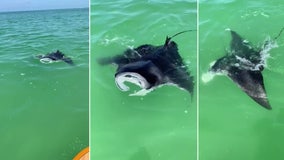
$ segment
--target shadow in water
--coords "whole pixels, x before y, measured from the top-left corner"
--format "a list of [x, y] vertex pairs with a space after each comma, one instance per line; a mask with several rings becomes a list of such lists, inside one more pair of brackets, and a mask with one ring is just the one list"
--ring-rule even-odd
[[137, 152], [136, 152], [131, 156], [129, 160], [151, 160], [151, 158], [145, 147], [140, 147]]

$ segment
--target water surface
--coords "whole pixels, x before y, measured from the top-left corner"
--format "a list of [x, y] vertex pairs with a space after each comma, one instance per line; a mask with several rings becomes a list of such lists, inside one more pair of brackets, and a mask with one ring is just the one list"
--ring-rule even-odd
[[[0, 141], [1, 159], [7, 159], [19, 160], [28, 159], [36, 159], [47, 160], [54, 159], [67, 160], [71, 159], [82, 149], [88, 145], [88, 51], [88, 16], [89, 14], [88, 9], [70, 9], [68, 10], [55, 10], [0, 13], [0, 69], [0, 79], [1, 89], [0, 94], [1, 100], [0, 104], [1, 108], [0, 117]], [[75, 65], [71, 67], [68, 63], [61, 62], [49, 64], [42, 64], [39, 60], [35, 58], [35, 55], [48, 53], [56, 50], [58, 49], [73, 59]]]

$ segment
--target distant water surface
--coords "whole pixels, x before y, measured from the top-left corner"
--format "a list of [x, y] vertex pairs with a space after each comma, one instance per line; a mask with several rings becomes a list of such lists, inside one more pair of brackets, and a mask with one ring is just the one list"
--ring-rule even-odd
[[[27, 159], [36, 160], [34, 159], [48, 160], [52, 159], [69, 160], [73, 157], [82, 149], [88, 145], [88, 34], [89, 36], [88, 27], [88, 9], [70, 9], [66, 10], [54, 10], [0, 13], [0, 69], [0, 79], [1, 89], [0, 94], [1, 100], [0, 104], [1, 108], [0, 117], [0, 141], [1, 159], [7, 159], [20, 160]], [[75, 66], [71, 66], [63, 62], [44, 64], [34, 57], [35, 55], [49, 53], [58, 49], [73, 59]]]

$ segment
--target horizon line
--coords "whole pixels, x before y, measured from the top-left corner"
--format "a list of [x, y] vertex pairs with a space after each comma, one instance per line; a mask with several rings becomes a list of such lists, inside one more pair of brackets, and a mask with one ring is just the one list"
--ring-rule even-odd
[[79, 7], [75, 8], [77, 7], [73, 8], [75, 7], [65, 8], [51, 8], [47, 9], [49, 8], [45, 9], [37, 9], [31, 10], [33, 9], [21, 10], [13, 10], [1, 11], [0, 9], [0, 13], [4, 13], [15, 12], [28, 12], [37, 11], [41, 11], [56, 10], [60, 10], [75, 9], [87, 9], [90, 7], [88, 6], [86, 7]]

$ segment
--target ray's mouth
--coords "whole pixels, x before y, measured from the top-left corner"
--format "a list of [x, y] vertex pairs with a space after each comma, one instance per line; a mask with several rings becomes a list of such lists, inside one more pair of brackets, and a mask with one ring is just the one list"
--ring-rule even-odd
[[55, 61], [50, 58], [41, 58], [40, 61], [41, 63], [45, 63], [46, 64], [54, 62]]
[[126, 84], [125, 86], [125, 82], [129, 82], [134, 84], [138, 86], [142, 89], [146, 89], [150, 88], [150, 83], [141, 75], [135, 72], [124, 72], [117, 74], [115, 77], [115, 82], [118, 88], [122, 91], [128, 91], [129, 89], [129, 88]]

